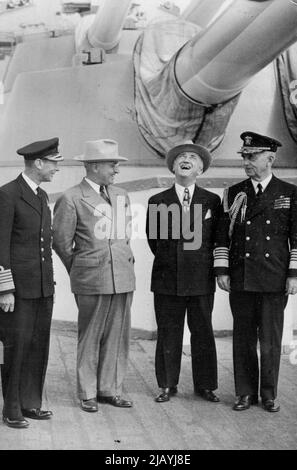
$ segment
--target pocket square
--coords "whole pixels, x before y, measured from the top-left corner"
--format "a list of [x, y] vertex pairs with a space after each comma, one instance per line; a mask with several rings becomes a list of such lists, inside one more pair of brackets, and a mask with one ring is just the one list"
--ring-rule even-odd
[[208, 209], [205, 216], [205, 219], [211, 218], [212, 214], [210, 209]]

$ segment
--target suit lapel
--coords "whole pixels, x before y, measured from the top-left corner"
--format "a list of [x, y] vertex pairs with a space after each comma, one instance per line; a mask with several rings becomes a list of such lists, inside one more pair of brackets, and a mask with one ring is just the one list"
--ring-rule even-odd
[[[196, 185], [195, 184], [195, 189], [193, 195], [190, 208], [191, 220], [190, 229], [192, 233], [198, 227], [202, 227], [203, 222], [205, 219], [206, 214], [208, 209], [208, 202], [206, 198], [201, 194], [201, 192], [200, 188]], [[200, 206], [200, 210], [195, 210], [196, 206]]]
[[33, 208], [40, 214], [41, 214], [41, 207], [39, 198], [37, 196], [29, 186], [21, 175], [17, 178], [17, 181], [20, 187], [21, 193], [21, 198], [28, 204]]
[[179, 199], [175, 189], [175, 186], [172, 186], [164, 195], [164, 199], [163, 201], [167, 206], [173, 204], [179, 204], [177, 205], [181, 208], [182, 206]]
[[201, 193], [201, 191], [200, 189], [196, 184], [195, 187], [191, 203], [191, 208], [194, 207], [195, 204], [200, 204], [202, 207], [202, 213], [204, 217], [208, 209], [207, 200]]
[[118, 194], [115, 188], [111, 186], [108, 186], [106, 191], [109, 198], [112, 206], [114, 210], [116, 210], [117, 204], [117, 200]]
[[88, 182], [83, 179], [81, 183], [80, 182], [80, 186], [82, 193], [82, 198], [86, 203], [89, 207], [90, 205], [95, 210], [99, 203], [104, 204], [106, 204], [106, 201], [92, 188]]
[[[190, 206], [190, 210], [187, 216], [190, 216], [190, 224], [185, 224], [184, 228], [193, 232], [194, 228], [200, 226], [200, 211], [194, 211], [195, 205], [201, 205], [202, 212], [201, 217], [202, 215], [202, 223], [208, 208], [207, 201], [204, 196], [202, 196], [201, 192], [198, 186], [196, 184], [193, 194]], [[181, 204], [177, 194], [174, 186], [172, 186], [164, 196], [164, 202], [167, 206], [175, 204], [179, 206], [181, 215], [187, 214], [183, 212], [182, 204]]]

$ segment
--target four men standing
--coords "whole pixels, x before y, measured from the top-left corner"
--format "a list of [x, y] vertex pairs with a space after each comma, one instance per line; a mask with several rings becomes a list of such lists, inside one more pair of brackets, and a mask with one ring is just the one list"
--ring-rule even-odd
[[[177, 392], [181, 363], [184, 320], [186, 311], [191, 335], [191, 350], [194, 391], [205, 399], [214, 402], [220, 401], [213, 391], [217, 388], [217, 359], [211, 320], [215, 287], [215, 274], [219, 286], [230, 293], [230, 305], [234, 320], [233, 349], [235, 387], [238, 398], [233, 408], [239, 412], [258, 402], [259, 391], [265, 411], [280, 411], [276, 401], [284, 312], [288, 295], [297, 293], [297, 187], [275, 177], [272, 172], [276, 151], [281, 144], [274, 139], [251, 132], [243, 132], [241, 153], [248, 179], [229, 188], [221, 206], [219, 196], [196, 186], [196, 178], [208, 169], [211, 161], [210, 153], [204, 147], [191, 143], [180, 144], [168, 152], [166, 160], [168, 167], [175, 175], [175, 183], [173, 187], [150, 198], [147, 215], [147, 239], [154, 257], [151, 288], [153, 292], [158, 334], [156, 352], [156, 375], [161, 392], [155, 399], [158, 403], [167, 401]], [[127, 192], [112, 185], [120, 162], [127, 159], [119, 155], [117, 142], [108, 139], [86, 142], [84, 154], [76, 158], [85, 165], [86, 176], [80, 184], [66, 191], [57, 202], [54, 211], [54, 248], [67, 269], [79, 311], [78, 323], [77, 378], [79, 396], [83, 411], [98, 412], [98, 400], [119, 407], [131, 407], [133, 403], [120, 397], [128, 362], [131, 303], [135, 286], [134, 259], [130, 246], [131, 211]], [[53, 412], [41, 410], [43, 384], [47, 365], [54, 287], [51, 247], [51, 217], [46, 193], [38, 187], [42, 181], [51, 181], [62, 158], [58, 151], [58, 138], [36, 142], [16, 151], [25, 159], [25, 171], [15, 180], [0, 188], [0, 339], [5, 346], [4, 364], [1, 368], [4, 401], [3, 418], [8, 427], [28, 428], [26, 417], [41, 420], [50, 418]], [[260, 344], [260, 369], [257, 354], [257, 340]]]

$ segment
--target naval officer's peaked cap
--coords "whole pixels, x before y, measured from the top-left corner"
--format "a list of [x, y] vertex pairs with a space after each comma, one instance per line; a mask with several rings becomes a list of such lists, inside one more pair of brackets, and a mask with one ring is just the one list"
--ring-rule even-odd
[[52, 161], [62, 161], [63, 159], [58, 150], [59, 141], [60, 140], [56, 137], [50, 139], [41, 141], [37, 141], [23, 147], [17, 150], [17, 154], [23, 156], [25, 160], [45, 159]]
[[278, 147], [280, 147], [283, 145], [278, 141], [270, 137], [258, 134], [250, 131], [246, 131], [241, 134], [240, 137], [243, 141], [243, 145], [238, 153], [256, 153], [266, 151], [276, 152]]

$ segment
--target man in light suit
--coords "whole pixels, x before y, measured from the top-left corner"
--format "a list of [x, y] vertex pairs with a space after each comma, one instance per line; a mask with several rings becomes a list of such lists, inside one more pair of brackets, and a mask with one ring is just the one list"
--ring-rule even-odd
[[26, 418], [41, 420], [49, 419], [52, 415], [51, 411], [41, 409], [43, 385], [48, 361], [50, 331], [53, 303], [54, 286], [51, 245], [52, 240], [51, 215], [46, 192], [39, 187], [40, 183], [51, 181], [58, 169], [58, 164], [63, 158], [58, 151], [59, 138], [53, 138], [48, 140], [34, 142], [16, 151], [25, 159], [25, 169], [17, 178], [0, 188], [0, 339], [4, 344], [4, 363], [1, 368], [2, 382], [2, 390], [4, 399], [3, 418], [6, 425], [15, 428], [25, 428], [30, 425]]
[[[215, 270], [219, 286], [224, 290], [229, 292], [230, 305], [234, 321], [233, 336], [233, 352], [235, 387], [237, 398], [233, 407], [234, 411], [243, 411], [258, 403], [259, 392], [264, 410], [271, 412], [279, 412], [280, 406], [276, 400], [280, 360], [284, 313], [289, 294], [294, 295], [297, 291], [297, 187], [279, 179], [272, 172], [272, 168], [280, 142], [272, 138], [248, 130], [240, 136], [243, 142], [240, 152], [243, 159], [244, 168], [248, 178], [232, 186], [225, 191], [222, 211], [218, 227], [215, 254]], [[259, 340], [260, 348], [260, 362], [258, 359], [257, 346]]]
[[[206, 148], [192, 143], [184, 143], [171, 149], [166, 158], [168, 169], [175, 174], [175, 184], [169, 189], [150, 197], [147, 215], [147, 236], [149, 245], [154, 256], [151, 289], [154, 293], [154, 303], [158, 332], [155, 361], [157, 381], [161, 391], [155, 400], [159, 403], [166, 402], [177, 392], [181, 363], [184, 322], [186, 311], [191, 337], [192, 373], [195, 393], [206, 400], [213, 402], [220, 401], [214, 391], [217, 387], [217, 365], [216, 350], [211, 319], [214, 299], [215, 281], [213, 270], [213, 252], [215, 228], [220, 205], [220, 197], [196, 185], [196, 178], [208, 169], [211, 161], [211, 156]], [[156, 225], [154, 219], [156, 210], [160, 210], [160, 216]]]
[[114, 177], [119, 171], [119, 162], [127, 159], [118, 155], [118, 145], [116, 141], [105, 139], [86, 142], [84, 154], [75, 158], [85, 164], [86, 176], [80, 184], [67, 190], [57, 202], [54, 209], [54, 248], [65, 266], [70, 276], [71, 288], [75, 296], [79, 311], [78, 318], [77, 383], [81, 408], [89, 413], [98, 411], [98, 401], [109, 403], [118, 407], [131, 407], [133, 403], [121, 397], [123, 383], [128, 363], [130, 323], [130, 314], [133, 292], [135, 288], [134, 259], [130, 246], [128, 230], [130, 218], [129, 214], [130, 206], [128, 195], [124, 190], [113, 186]]

